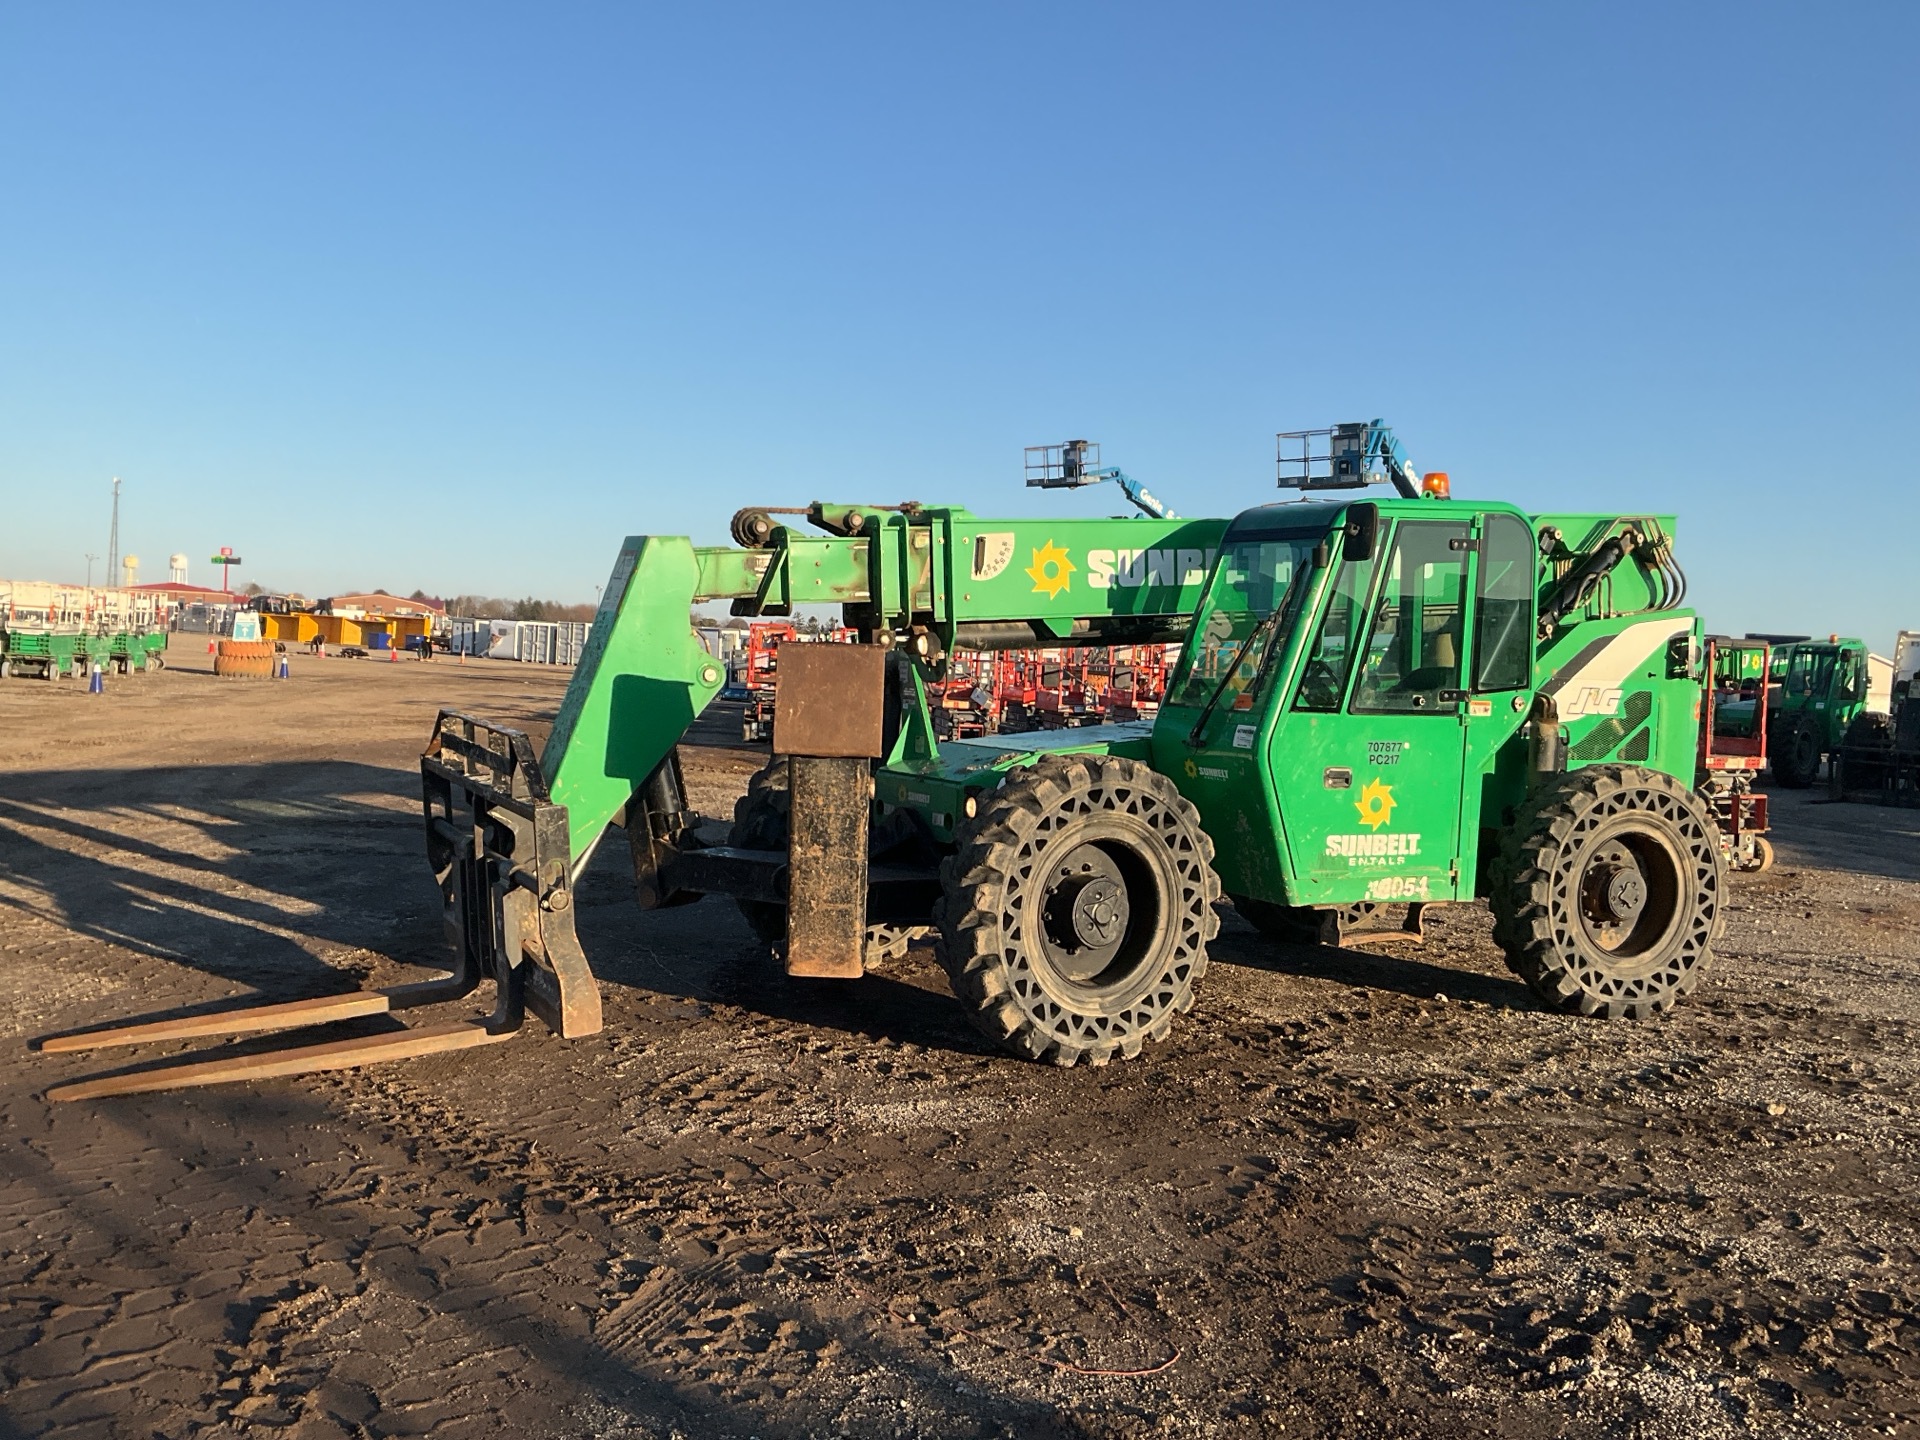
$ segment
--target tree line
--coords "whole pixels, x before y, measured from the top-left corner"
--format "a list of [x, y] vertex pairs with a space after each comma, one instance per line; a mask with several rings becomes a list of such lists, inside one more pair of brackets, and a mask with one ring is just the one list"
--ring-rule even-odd
[[530, 597], [514, 599], [473, 595], [457, 595], [446, 600], [446, 613], [451, 617], [497, 620], [586, 622], [594, 619], [595, 607], [589, 604], [569, 604]]

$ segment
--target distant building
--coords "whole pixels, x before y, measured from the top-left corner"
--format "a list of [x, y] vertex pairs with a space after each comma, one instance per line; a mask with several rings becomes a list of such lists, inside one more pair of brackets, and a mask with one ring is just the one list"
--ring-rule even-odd
[[170, 581], [147, 583], [129, 587], [134, 593], [153, 596], [156, 600], [169, 608], [191, 604], [230, 605], [244, 603], [245, 597], [233, 592], [178, 582]]
[[431, 600], [414, 600], [376, 592], [337, 594], [331, 597], [330, 604], [335, 614], [356, 610], [369, 615], [410, 616], [438, 620], [446, 619], [445, 604]]

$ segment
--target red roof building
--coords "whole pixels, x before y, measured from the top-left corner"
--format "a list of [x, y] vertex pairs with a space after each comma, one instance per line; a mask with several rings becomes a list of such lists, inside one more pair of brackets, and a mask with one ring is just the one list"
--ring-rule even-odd
[[219, 589], [177, 582], [153, 582], [128, 587], [135, 593], [151, 595], [171, 606], [190, 604], [243, 604], [247, 597], [235, 592], [224, 592]]
[[443, 603], [431, 600], [415, 600], [383, 593], [374, 592], [337, 594], [330, 597], [332, 606], [336, 613], [344, 610], [355, 609], [371, 614], [380, 614], [392, 616], [415, 616], [433, 619], [445, 619], [446, 611]]

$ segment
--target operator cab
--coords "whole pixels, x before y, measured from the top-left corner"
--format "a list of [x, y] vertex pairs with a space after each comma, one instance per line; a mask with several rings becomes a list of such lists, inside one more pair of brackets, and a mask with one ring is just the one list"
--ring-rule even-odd
[[[1276, 902], [1338, 904], [1471, 898], [1476, 865], [1459, 854], [1478, 851], [1479, 787], [1467, 778], [1482, 773], [1521, 728], [1531, 699], [1537, 542], [1531, 521], [1512, 507], [1423, 499], [1382, 502], [1282, 504], [1245, 512], [1228, 528], [1154, 734], [1155, 762], [1176, 778], [1221, 842], [1219, 868], [1228, 891]], [[1241, 853], [1226, 836], [1274, 837]]]

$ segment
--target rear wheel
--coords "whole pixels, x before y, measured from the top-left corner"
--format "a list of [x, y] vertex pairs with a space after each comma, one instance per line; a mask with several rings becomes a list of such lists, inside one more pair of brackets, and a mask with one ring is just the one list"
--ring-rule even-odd
[[1175, 1015], [1190, 1009], [1219, 920], [1213, 908], [1220, 886], [1211, 865], [1213, 848], [1194, 808], [1164, 776], [1137, 761], [1101, 756], [1047, 756], [1007, 781], [956, 836], [957, 852], [944, 864], [939, 943], [953, 990], [982, 1034], [1019, 1055], [1064, 1066], [1136, 1057], [1145, 1042], [1165, 1038]]
[[1797, 718], [1782, 737], [1779, 747], [1770, 761], [1776, 782], [1785, 788], [1802, 789], [1810, 787], [1817, 777], [1821, 758], [1821, 744], [1816, 721], [1804, 715]]
[[1549, 1006], [1568, 1013], [1638, 1019], [1662, 1012], [1694, 988], [1711, 963], [1711, 947], [1724, 927], [1725, 866], [1716, 825], [1702, 801], [1670, 776], [1641, 767], [1608, 765], [1576, 770], [1543, 789], [1517, 821], [1496, 867], [1491, 894], [1496, 940], [1506, 950], [1509, 964]]
[[1884, 714], [1865, 712], [1853, 718], [1831, 763], [1829, 774], [1831, 798], [1839, 800], [1854, 792], [1868, 792], [1890, 788], [1897, 769], [1892, 717]]

